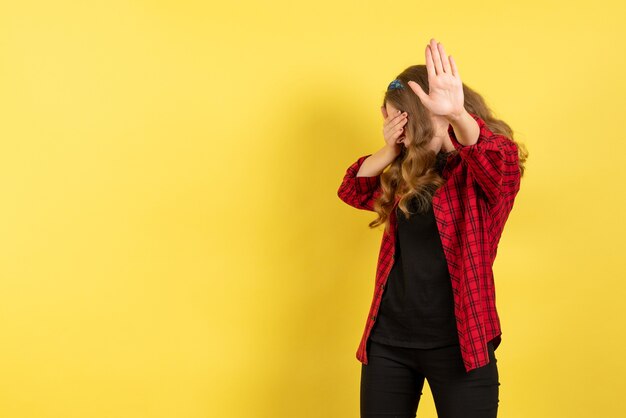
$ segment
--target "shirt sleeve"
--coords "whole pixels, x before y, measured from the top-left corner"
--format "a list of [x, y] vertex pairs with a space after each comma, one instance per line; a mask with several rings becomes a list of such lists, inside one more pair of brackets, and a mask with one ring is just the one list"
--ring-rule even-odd
[[481, 117], [471, 113], [472, 118], [479, 124], [479, 136], [476, 143], [468, 146], [459, 143], [451, 124], [448, 128], [448, 132], [454, 146], [459, 151], [459, 155], [466, 164], [469, 172], [486, 196], [488, 203], [495, 204], [501, 197], [503, 193], [503, 184], [507, 184], [506, 176], [512, 173], [520, 173], [517, 169], [518, 161], [518, 152], [516, 144], [506, 136], [492, 132]]
[[341, 184], [337, 192], [338, 197], [345, 203], [358, 209], [374, 211], [374, 203], [382, 191], [380, 184], [380, 175], [374, 176], [356, 176], [362, 164], [371, 154], [367, 154], [358, 158], [355, 162], [351, 164], [346, 171]]

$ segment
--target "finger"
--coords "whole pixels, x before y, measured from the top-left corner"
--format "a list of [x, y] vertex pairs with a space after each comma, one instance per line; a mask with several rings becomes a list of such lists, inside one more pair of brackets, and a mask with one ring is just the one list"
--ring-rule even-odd
[[447, 73], [451, 73], [451, 69], [450, 66], [449, 61], [444, 48], [442, 44], [438, 42], [439, 52], [440, 56], [441, 56], [443, 68], [443, 71]]
[[411, 80], [408, 84], [418, 97], [423, 104], [428, 108], [429, 108], [429, 104], [431, 100], [430, 98], [421, 87], [419, 84]]
[[404, 130], [404, 123], [403, 125], [402, 123], [397, 125], [388, 127], [385, 133], [385, 136], [387, 136], [391, 138], [396, 138], [400, 135], [399, 134], [398, 132], [402, 133]]
[[395, 118], [391, 121], [389, 126], [392, 128], [396, 127], [404, 123], [406, 123], [407, 119], [407, 117], [403, 115], [405, 114], [401, 114]]
[[404, 132], [403, 128], [398, 128], [394, 133], [392, 137], [395, 140], [399, 138], [403, 133]]
[[443, 73], [443, 70], [441, 62], [441, 58], [438, 50], [437, 43], [434, 38], [431, 38], [430, 43], [431, 53], [433, 57], [434, 64], [437, 74], [439, 74]]
[[423, 101], [424, 98], [428, 96], [417, 82], [411, 81], [407, 83], [419, 98]]
[[404, 117], [404, 112], [398, 114], [394, 116], [393, 115], [388, 118], [389, 119], [385, 121], [384, 125], [395, 126], [396, 123]]
[[404, 118], [402, 118], [395, 123], [394, 122], [393, 127], [401, 127], [405, 125], [408, 121], [406, 117]]
[[387, 131], [391, 131], [402, 122], [406, 122], [407, 118], [405, 115], [404, 117], [402, 113], [397, 116], [393, 117], [386, 122], [385, 121], [384, 127]]
[[434, 65], [433, 56], [429, 45], [427, 45], [425, 51], [425, 58], [428, 75], [429, 80], [436, 76], [436, 70]]
[[452, 73], [455, 78], [460, 79], [460, 75], [457, 68], [456, 64], [452, 56], [450, 54], [449, 59]]
[[385, 109], [385, 114], [387, 115], [385, 119], [385, 122], [386, 124], [390, 122], [395, 118], [401, 114], [399, 110], [391, 114], [388, 114]]

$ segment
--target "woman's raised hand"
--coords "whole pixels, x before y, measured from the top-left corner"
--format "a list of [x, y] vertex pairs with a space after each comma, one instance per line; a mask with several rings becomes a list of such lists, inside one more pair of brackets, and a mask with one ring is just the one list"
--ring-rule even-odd
[[408, 84], [418, 97], [425, 107], [431, 111], [434, 115], [452, 118], [462, 113], [464, 109], [464, 97], [461, 79], [456, 66], [454, 59], [446, 55], [443, 45], [432, 38], [427, 46], [425, 52], [428, 75], [429, 94], [425, 93], [419, 84], [413, 81], [409, 81]]
[[383, 128], [383, 134], [386, 145], [392, 148], [398, 154], [401, 150], [402, 144], [405, 138], [404, 131], [404, 126], [407, 122], [407, 113], [398, 111], [396, 114], [388, 115], [385, 106], [381, 106], [381, 111], [384, 119]]

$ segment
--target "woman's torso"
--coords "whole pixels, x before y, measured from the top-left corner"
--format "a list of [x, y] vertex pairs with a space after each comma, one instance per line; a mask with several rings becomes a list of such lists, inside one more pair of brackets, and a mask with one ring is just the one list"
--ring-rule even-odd
[[[428, 209], [425, 213], [417, 213], [415, 202], [414, 198], [407, 204], [412, 213], [408, 219], [396, 205], [396, 219], [397, 217], [395, 260], [390, 272], [377, 317], [377, 321], [372, 331], [371, 338], [377, 342], [412, 348], [432, 348], [458, 343], [452, 287], [432, 205]], [[445, 160], [440, 153], [437, 160], [437, 170], [441, 173]]]

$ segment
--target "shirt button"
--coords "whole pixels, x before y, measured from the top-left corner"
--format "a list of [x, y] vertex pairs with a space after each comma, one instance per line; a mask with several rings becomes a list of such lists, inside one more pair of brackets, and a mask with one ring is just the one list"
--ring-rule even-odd
[[385, 286], [384, 282], [383, 284], [380, 285], [380, 289], [383, 290], [384, 290]]
[[371, 317], [372, 321], [376, 321], [376, 315], [374, 315]]

